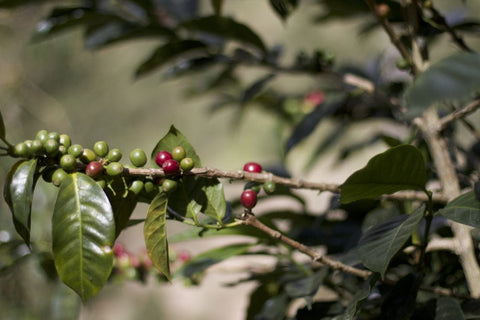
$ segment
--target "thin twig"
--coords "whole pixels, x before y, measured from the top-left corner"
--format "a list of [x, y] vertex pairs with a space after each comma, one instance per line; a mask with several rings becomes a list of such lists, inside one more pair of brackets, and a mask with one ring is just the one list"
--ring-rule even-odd
[[444, 130], [448, 124], [458, 119], [462, 119], [475, 111], [480, 108], [480, 100], [474, 100], [462, 108], [445, 116], [439, 120], [439, 123], [438, 130]]
[[432, 5], [429, 9], [433, 17], [433, 20], [441, 26], [450, 36], [453, 42], [459, 46], [462, 50], [469, 52], [473, 52], [473, 51], [465, 42], [462, 37], [458, 35], [454, 29], [448, 24], [444, 16]]

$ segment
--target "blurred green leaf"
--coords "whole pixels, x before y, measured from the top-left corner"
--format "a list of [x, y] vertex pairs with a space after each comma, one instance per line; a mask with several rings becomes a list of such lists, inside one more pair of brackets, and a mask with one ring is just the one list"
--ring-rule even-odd
[[271, 237], [267, 235], [263, 232], [251, 227], [243, 225], [239, 225], [234, 227], [229, 228], [215, 229], [205, 229], [201, 227], [192, 227], [168, 237], [169, 243], [179, 242], [192, 240], [200, 238], [215, 236], [221, 236], [236, 235], [253, 237], [261, 239], [271, 239]]
[[181, 26], [190, 31], [210, 33], [217, 36], [242, 42], [252, 45], [264, 52], [266, 52], [266, 48], [261, 38], [252, 30], [246, 25], [240, 23], [231, 18], [218, 16], [214, 15], [214, 16], [201, 17], [183, 22]]
[[1, 111], [0, 114], [0, 138], [1, 140], [5, 140], [6, 138], [6, 134], [4, 122], [3, 117]]
[[210, 0], [211, 4], [214, 9], [215, 14], [220, 16], [222, 11], [223, 1], [224, 0]]
[[166, 227], [166, 215], [168, 200], [165, 193], [161, 192], [152, 201], [147, 214], [144, 226], [144, 235], [147, 252], [154, 266], [169, 280], [171, 277], [170, 272], [168, 251], [168, 247]]
[[253, 319], [270, 320], [275, 320], [284, 319], [287, 310], [289, 305], [289, 301], [288, 296], [284, 293], [277, 295], [272, 297], [266, 300], [259, 314], [257, 314]]
[[134, 76], [138, 77], [142, 76], [170, 62], [174, 59], [178, 58], [183, 55], [187, 54], [191, 54], [197, 52], [206, 53], [207, 46], [203, 42], [196, 40], [173, 40], [155, 49], [148, 59], [147, 59], [138, 67]]
[[254, 98], [265, 86], [267, 83], [274, 79], [276, 75], [272, 73], [258, 79], [245, 90], [241, 99], [241, 104], [244, 105]]
[[21, 160], [13, 165], [9, 172], [5, 182], [4, 193], [4, 198], [8, 205], [12, 213], [12, 217], [15, 228], [18, 234], [24, 239], [25, 242], [29, 247], [30, 243], [31, 219], [31, 212], [34, 188], [36, 180], [37, 160], [32, 158], [31, 160]]
[[279, 17], [284, 21], [285, 21], [292, 12], [297, 8], [299, 0], [271, 0], [269, 1], [271, 6]]
[[415, 147], [411, 145], [399, 145], [388, 150], [370, 159], [366, 166], [352, 174], [341, 186], [341, 203], [347, 203], [361, 199], [374, 198], [384, 194], [390, 194], [402, 190], [425, 190], [425, 186], [427, 179], [425, 164], [421, 152]]
[[39, 3], [47, 1], [48, 0], [0, 0], [0, 8], [13, 8], [30, 4]]
[[188, 278], [194, 277], [199, 274], [204, 272], [207, 268], [213, 265], [223, 261], [231, 257], [244, 254], [255, 244], [247, 243], [241, 243], [221, 247], [206, 251], [194, 257], [184, 264], [180, 269], [175, 272], [175, 276], [180, 276]]
[[466, 318], [459, 303], [455, 298], [451, 297], [439, 297], [436, 301], [435, 320], [448, 320], [452, 319], [459, 320], [465, 320]]
[[26, 246], [24, 240], [12, 240], [5, 242], [0, 242], [0, 275], [4, 271], [13, 266], [16, 266], [17, 263], [21, 261], [26, 257], [30, 256], [30, 252]]
[[360, 241], [361, 244], [358, 248], [362, 263], [369, 269], [375, 272], [379, 272], [382, 277], [383, 278], [390, 262], [393, 257], [403, 246], [418, 226], [419, 223], [423, 216], [424, 210], [424, 206], [422, 206], [409, 215], [407, 219], [402, 219], [394, 218], [391, 224], [382, 223], [382, 224], [369, 230], [366, 235], [369, 238], [363, 237]]
[[137, 202], [136, 196], [133, 192], [129, 190], [124, 177], [113, 180], [105, 189], [105, 193], [107, 196], [111, 205], [114, 216], [115, 222], [115, 231], [116, 238], [124, 228], [127, 227], [130, 217], [136, 206]]
[[357, 319], [357, 316], [363, 304], [370, 294], [376, 283], [379, 278], [379, 274], [373, 273], [364, 283], [364, 284], [360, 290], [356, 292], [354, 296], [347, 306], [345, 312], [342, 316], [341, 320], [352, 320]]
[[405, 92], [405, 97], [409, 115], [413, 117], [419, 115], [430, 106], [438, 102], [464, 99], [474, 92], [480, 90], [480, 73], [477, 71], [480, 70], [480, 54], [462, 52], [444, 59], [434, 64], [419, 76]]
[[106, 283], [113, 267], [113, 245], [115, 238], [115, 224], [112, 209], [107, 197], [98, 183], [83, 173], [74, 173], [67, 176], [60, 187], [54, 209], [52, 220], [52, 242], [55, 265], [62, 281], [76, 292], [85, 301], [95, 295]]
[[476, 199], [474, 192], [472, 191], [466, 193], [459, 196], [448, 203], [447, 206], [437, 212], [439, 214], [451, 220], [477, 228], [480, 228], [480, 201]]
[[322, 284], [324, 280], [328, 273], [328, 268], [322, 268], [311, 275], [292, 281], [287, 282], [285, 286], [285, 291], [290, 298], [303, 298], [307, 300], [307, 305], [311, 306], [312, 300], [315, 295]]

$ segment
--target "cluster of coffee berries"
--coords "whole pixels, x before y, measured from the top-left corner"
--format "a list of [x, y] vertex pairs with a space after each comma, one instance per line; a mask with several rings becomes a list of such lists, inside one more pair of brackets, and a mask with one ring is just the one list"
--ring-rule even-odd
[[172, 192], [178, 187], [178, 183], [175, 179], [181, 171], [186, 172], [190, 171], [194, 166], [194, 160], [187, 156], [185, 149], [181, 146], [177, 146], [170, 151], [162, 150], [157, 153], [155, 159], [156, 164], [163, 169], [164, 172], [167, 177], [171, 177], [173, 179], [167, 178], [162, 180], [161, 187], [164, 192]]
[[146, 278], [149, 273], [154, 273], [155, 269], [146, 251], [147, 250], [143, 250], [137, 255], [127, 250], [123, 244], [117, 242], [114, 246], [113, 250], [114, 256], [114, 264], [112, 273], [112, 277], [116, 280], [139, 280], [145, 283]]
[[[262, 184], [258, 183], [247, 183], [245, 188], [241, 195], [240, 199], [243, 207], [249, 210], [256, 206], [257, 202], [257, 194], [263, 189], [268, 194], [275, 192], [276, 184], [272, 181], [268, 181]], [[256, 173], [261, 173], [263, 169], [261, 165], [257, 163], [253, 162], [248, 162], [243, 166], [243, 171], [247, 172]]]

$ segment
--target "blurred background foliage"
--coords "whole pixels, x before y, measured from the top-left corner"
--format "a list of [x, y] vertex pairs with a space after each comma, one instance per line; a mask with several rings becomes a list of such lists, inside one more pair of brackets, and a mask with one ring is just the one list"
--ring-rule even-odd
[[[0, 107], [5, 120], [9, 140], [15, 142], [31, 137], [40, 129], [68, 133], [74, 142], [88, 146], [101, 139], [126, 153], [137, 147], [150, 151], [172, 123], [187, 136], [206, 166], [238, 171], [246, 161], [258, 161], [266, 167], [285, 165], [294, 176], [310, 180], [334, 183], [340, 182], [386, 144], [380, 142], [370, 143], [376, 132], [385, 132], [401, 138], [405, 132], [391, 124], [375, 120], [371, 113], [356, 115], [370, 119], [348, 129], [343, 122], [329, 119], [292, 139], [294, 128], [313, 107], [307, 98], [336, 99], [337, 84], [330, 77], [313, 72], [280, 72], [273, 78], [271, 66], [241, 64], [235, 68], [235, 78], [219, 66], [201, 69], [178, 78], [166, 67], [149, 71], [136, 79], [135, 70], [150, 57], [159, 44], [158, 39], [146, 38], [120, 42], [93, 50], [96, 40], [86, 41], [84, 30], [78, 27], [44, 39], [34, 39], [33, 33], [50, 28], [43, 19], [51, 14], [53, 6], [76, 6], [79, 1], [31, 1], [29, 5], [0, 10]], [[335, 63], [334, 70], [350, 70], [367, 77], [376, 84], [409, 81], [409, 73], [397, 70], [394, 62], [400, 58], [381, 29], [375, 27], [375, 21], [362, 1], [300, 1], [291, 13], [271, 8], [275, 1], [253, 0], [235, 0], [223, 2], [222, 14], [248, 26], [259, 35], [278, 65], [301, 67], [302, 62], [320, 54], [322, 63]], [[223, 287], [221, 283], [234, 281], [240, 276], [221, 272], [208, 276], [202, 287], [186, 288], [176, 282], [170, 285], [128, 283], [108, 285], [94, 300], [79, 309], [81, 319], [171, 319], [223, 319], [226, 311], [229, 319], [243, 319], [252, 284], [242, 284], [231, 289]], [[7, 261], [0, 261], [0, 309], [7, 319], [43, 319], [48, 315], [55, 315], [55, 306], [72, 303], [75, 299], [68, 290], [47, 280], [37, 267], [40, 260], [25, 258], [19, 273], [6, 269]], [[167, 24], [193, 17], [214, 15], [214, 1], [201, 0], [159, 1], [156, 14], [164, 18]], [[37, 191], [32, 238], [45, 239], [39, 246], [48, 246], [50, 234], [47, 226], [52, 205], [51, 186], [46, 184]], [[439, 0], [434, 3], [441, 12], [448, 12], [452, 22], [474, 21], [480, 12], [480, 2]], [[432, 62], [456, 51], [447, 36], [438, 36], [430, 51]], [[14, 236], [8, 207], [2, 202], [0, 206], [0, 242]], [[306, 199], [309, 213], [321, 213], [328, 204], [328, 199], [310, 192], [300, 192]], [[136, 226], [123, 233], [121, 240], [133, 251], [141, 250], [143, 240]], [[215, 240], [178, 245], [178, 250], [187, 249], [194, 253], [216, 245]], [[366, 142], [371, 147], [338, 165], [339, 157], [353, 154], [344, 147]], [[477, 24], [470, 24], [464, 38], [473, 48], [480, 48]], [[287, 200], [266, 203], [265, 208], [273, 209], [299, 205]], [[227, 185], [227, 199], [237, 199], [241, 186]], [[27, 248], [19, 246], [14, 248], [1, 248], [21, 257]], [[0, 162], [2, 182], [11, 163]], [[340, 133], [342, 138], [331, 145], [321, 142]], [[281, 108], [271, 108], [271, 99], [283, 98]], [[204, 90], [215, 78], [222, 85], [212, 90]], [[139, 206], [137, 216], [142, 218], [147, 207]], [[255, 51], [228, 51], [247, 56]], [[398, 1], [387, 1], [394, 10], [398, 6]], [[15, 2], [3, 0], [0, 4], [6, 7]], [[175, 223], [170, 230], [183, 229]], [[136, 10], [126, 10], [125, 14], [135, 14]], [[227, 48], [243, 48], [227, 43]], [[431, 28], [425, 27], [425, 32], [437, 32]], [[205, 38], [211, 44], [219, 39]], [[216, 78], [225, 71], [226, 78]]]

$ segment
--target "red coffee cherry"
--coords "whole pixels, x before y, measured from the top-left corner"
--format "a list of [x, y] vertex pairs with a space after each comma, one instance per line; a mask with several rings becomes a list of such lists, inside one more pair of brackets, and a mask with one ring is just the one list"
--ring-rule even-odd
[[179, 163], [173, 159], [168, 159], [163, 162], [162, 168], [165, 173], [165, 174], [170, 175], [176, 174], [179, 172], [180, 168]]
[[101, 175], [102, 174], [104, 170], [103, 166], [100, 162], [96, 161], [91, 161], [87, 166], [85, 170], [85, 173], [89, 176], [93, 178], [95, 178]]
[[156, 154], [155, 161], [156, 162], [158, 166], [162, 167], [164, 162], [167, 160], [173, 159], [172, 158], [172, 156], [170, 152], [162, 150], [163, 151], [160, 151]]
[[260, 173], [262, 172], [262, 167], [260, 164], [253, 162], [249, 162], [244, 165], [243, 170], [247, 172]]
[[254, 190], [250, 189], [246, 189], [248, 190], [244, 190], [241, 195], [241, 202], [244, 207], [248, 209], [254, 208], [257, 202], [257, 194]]

